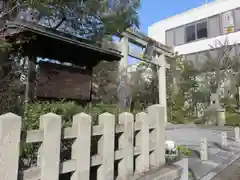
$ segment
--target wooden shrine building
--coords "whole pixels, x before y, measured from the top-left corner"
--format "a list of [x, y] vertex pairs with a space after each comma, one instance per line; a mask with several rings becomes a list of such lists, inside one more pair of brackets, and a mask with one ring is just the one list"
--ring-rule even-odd
[[[102, 41], [101, 44], [93, 43], [84, 39], [74, 36], [40, 25], [34, 20], [33, 16], [28, 20], [23, 21], [18, 15], [6, 17], [0, 19], [0, 35], [6, 42], [10, 42], [13, 47], [11, 51], [21, 52], [23, 56], [27, 56], [29, 60], [28, 67], [28, 79], [26, 89], [28, 100], [50, 98], [60, 98], [87, 101], [91, 100], [92, 80], [92, 70], [101, 60], [110, 61], [120, 61], [119, 66], [119, 71], [123, 74], [127, 73], [128, 61], [129, 56], [137, 59], [141, 61], [145, 61], [158, 67], [159, 85], [159, 103], [166, 106], [166, 69], [170, 69], [170, 63], [175, 55], [173, 48], [162, 44], [147, 36], [138, 31], [128, 29], [121, 34], [117, 34], [121, 39], [117, 42]], [[61, 62], [57, 64], [48, 62], [37, 61], [37, 57], [44, 59], [44, 58]], [[122, 88], [122, 94], [125, 96], [118, 99], [124, 99], [128, 98], [125, 92], [125, 88]], [[39, 67], [36, 74], [36, 64]], [[136, 50], [133, 45], [140, 47]]]
[[[25, 83], [29, 101], [36, 99], [62, 98], [67, 99], [88, 101], [91, 100], [92, 68], [95, 66], [102, 60], [109, 61], [117, 61], [121, 59], [120, 52], [112, 50], [107, 50], [96, 44], [93, 45], [85, 39], [80, 38], [52, 29], [40, 25], [27, 22], [15, 21], [8, 21], [4, 21], [4, 25], [1, 31], [1, 38], [12, 44], [12, 51], [21, 51], [21, 54], [29, 59], [28, 68], [28, 83]], [[37, 58], [56, 60], [60, 62], [58, 64], [47, 61], [43, 62], [43, 61], [38, 62]], [[36, 65], [38, 65], [38, 74], [36, 77]]]

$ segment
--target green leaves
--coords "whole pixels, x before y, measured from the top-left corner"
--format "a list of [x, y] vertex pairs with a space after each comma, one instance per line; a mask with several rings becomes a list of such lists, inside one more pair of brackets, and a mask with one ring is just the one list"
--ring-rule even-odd
[[64, 0], [14, 0], [10, 1], [6, 1], [7, 5], [4, 7], [10, 7], [7, 9], [5, 9], [6, 13], [12, 13], [12, 10], [16, 8], [21, 6], [26, 7], [30, 7], [36, 9], [40, 12], [40, 17], [44, 17], [45, 21], [51, 20], [50, 27], [55, 27], [56, 22], [61, 21], [64, 17], [64, 21], [59, 25], [60, 29], [72, 34], [81, 36], [95, 40], [100, 40], [105, 35], [110, 35], [114, 34], [118, 32], [122, 32], [126, 29], [130, 27], [139, 27], [139, 17], [137, 11], [140, 5], [140, 2], [135, 0], [126, 1], [124, 0], [117, 1], [105, 0], [74, 0], [70, 1]]
[[0, 47], [1, 51], [4, 51], [8, 49], [9, 48], [11, 48], [12, 44], [5, 41], [6, 40], [0, 39]]
[[184, 146], [177, 146], [177, 148], [178, 152], [181, 157], [189, 157], [187, 156], [191, 155], [192, 151], [188, 148], [187, 148]]
[[62, 1], [60, 0], [24, 0], [23, 3], [24, 4], [33, 8], [38, 8], [38, 7], [43, 5], [46, 6], [56, 4], [62, 3]]

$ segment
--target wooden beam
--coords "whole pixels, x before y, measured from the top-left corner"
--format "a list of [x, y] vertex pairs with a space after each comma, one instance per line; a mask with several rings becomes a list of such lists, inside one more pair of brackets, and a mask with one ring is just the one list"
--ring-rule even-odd
[[35, 92], [36, 74], [36, 57], [32, 56], [33, 57], [29, 57], [28, 64], [28, 84], [27, 82], [28, 89], [27, 87], [28, 91], [27, 95], [28, 97], [28, 102], [30, 102], [34, 100], [35, 100], [36, 96]]

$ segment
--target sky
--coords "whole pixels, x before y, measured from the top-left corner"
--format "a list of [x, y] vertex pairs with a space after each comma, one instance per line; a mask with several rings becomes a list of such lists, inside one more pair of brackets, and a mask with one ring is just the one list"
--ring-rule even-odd
[[[193, 8], [197, 7], [206, 3], [206, 0], [141, 0], [141, 7], [139, 11], [140, 19], [141, 27], [140, 25], [140, 30], [146, 34], [147, 34], [147, 30], [150, 25], [158, 21], [162, 20], [166, 18], [180, 13]], [[213, 0], [208, 0], [209, 3]]]

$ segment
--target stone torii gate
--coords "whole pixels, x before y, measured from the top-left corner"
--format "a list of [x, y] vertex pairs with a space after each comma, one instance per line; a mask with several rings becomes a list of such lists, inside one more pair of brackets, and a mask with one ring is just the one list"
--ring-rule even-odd
[[[159, 91], [159, 104], [163, 105], [165, 108], [165, 122], [167, 122], [167, 103], [166, 80], [166, 69], [170, 69], [169, 61], [173, 60], [174, 54], [173, 47], [169, 47], [162, 44], [156, 41], [142, 33], [129, 29], [120, 35], [120, 41], [118, 42], [105, 42], [105, 47], [116, 50], [121, 52], [122, 56], [121, 60], [119, 64], [119, 72], [126, 74], [127, 74], [128, 62], [128, 56], [144, 61], [151, 64], [158, 66], [158, 71]], [[137, 51], [131, 47], [130, 43], [131, 43], [142, 48], [142, 51]]]

